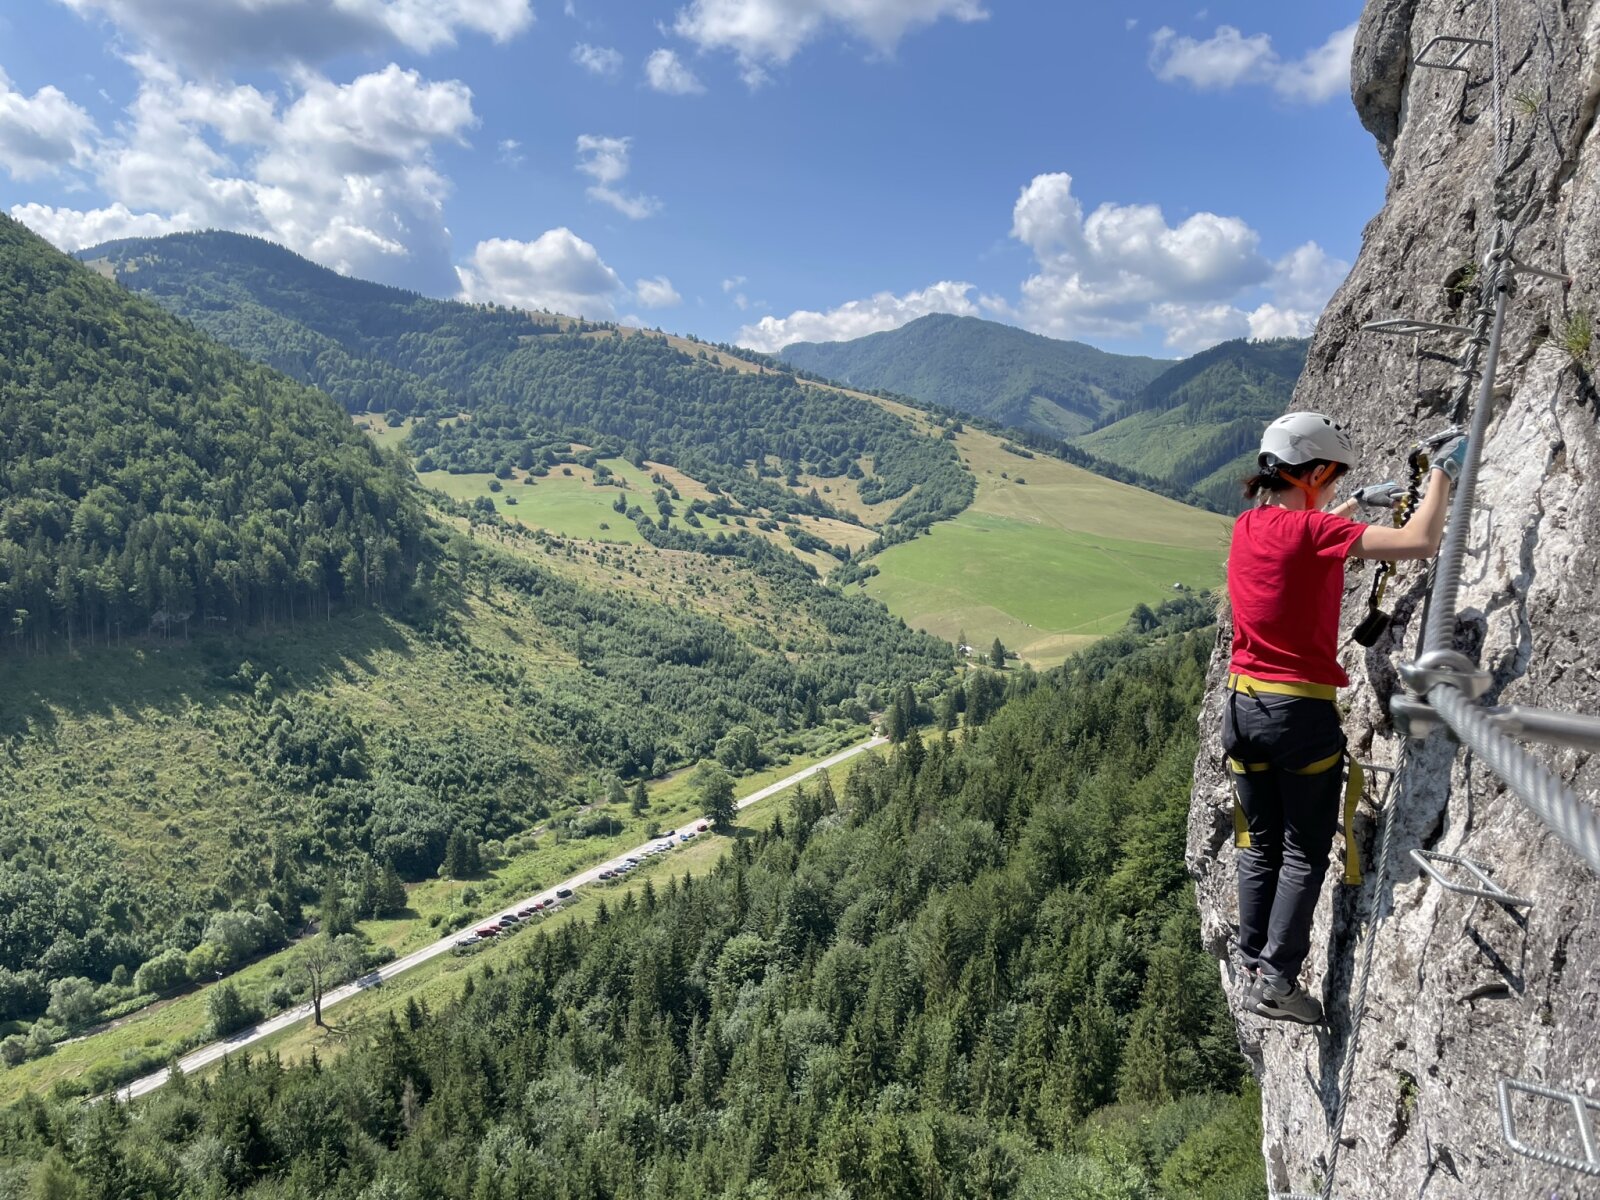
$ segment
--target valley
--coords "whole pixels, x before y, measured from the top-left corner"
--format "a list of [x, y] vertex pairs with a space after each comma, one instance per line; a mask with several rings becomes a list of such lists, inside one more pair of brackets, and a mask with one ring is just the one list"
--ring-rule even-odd
[[[461, 957], [447, 938], [510, 901], [594, 871], [594, 865], [705, 810], [705, 770], [750, 795], [865, 738], [878, 720], [901, 745], [875, 768], [835, 766], [830, 791], [857, 805], [914, 754], [950, 755], [1038, 684], [1033, 672], [957, 663], [950, 640], [1005, 641], [1021, 664], [1045, 669], [1106, 635], [1123, 655], [1130, 610], [1154, 605], [1176, 636], [1208, 614], [1195, 594], [1216, 583], [1222, 519], [1025, 449], [939, 409], [793, 375], [767, 360], [681, 338], [541, 317], [407, 298], [307, 269], [273, 249], [206, 234], [204, 245], [244, 256], [228, 295], [265, 263], [246, 327], [225, 304], [197, 313], [245, 351], [293, 369], [297, 344], [321, 347], [301, 383], [327, 387], [342, 406], [219, 347], [98, 275], [66, 266], [11, 229], [5, 252], [55, 281], [57, 303], [13, 310], [29, 337], [67, 338], [68, 310], [139, 340], [107, 358], [76, 424], [35, 422], [26, 469], [60, 516], [8, 582], [18, 639], [0, 664], [1, 777], [10, 829], [0, 893], [10, 897], [0, 973], [0, 1099], [105, 1091], [276, 1013], [297, 1013], [316, 989], [358, 979], [331, 1030], [278, 1018], [267, 1044], [284, 1062], [331, 1059], [419, 1012], [461, 1005], [534, 934]], [[114, 402], [125, 438], [181, 420], [185, 354], [213, 392], [204, 447], [237, 439], [235, 457], [179, 471], [249, 476], [281, 523], [238, 569], [220, 523], [187, 525], [183, 556], [164, 550], [161, 486], [136, 443], [81, 483], [65, 465], [92, 417]], [[724, 838], [703, 838], [621, 886], [587, 887], [544, 937], [630, 915], [681, 887], [674, 872], [725, 873], [728, 861], [785, 838], [782, 808], [765, 804]], [[338, 448], [350, 507], [380, 495], [383, 518], [340, 517], [332, 494], [312, 492], [295, 517], [291, 457], [250, 458], [282, 437], [242, 399], [277, 394], [304, 446]], [[124, 271], [170, 301], [196, 285], [157, 244], [122, 247]], [[94, 571], [150, 580], [141, 608], [107, 607]], [[48, 561], [70, 564], [71, 603], [49, 604]], [[3, 528], [17, 530], [35, 509], [13, 490]], [[153, 403], [126, 385], [127, 362], [156, 382]], [[154, 532], [127, 552], [115, 539], [122, 520]], [[372, 407], [378, 394], [404, 399], [407, 410]], [[813, 803], [798, 791], [785, 799], [792, 816]], [[205, 288], [225, 279], [208, 257]], [[519, 386], [539, 403], [507, 402]]]

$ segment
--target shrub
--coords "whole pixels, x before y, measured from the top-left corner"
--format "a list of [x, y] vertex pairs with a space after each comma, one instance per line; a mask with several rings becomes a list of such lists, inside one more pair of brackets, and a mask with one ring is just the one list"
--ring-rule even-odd
[[81, 977], [67, 977], [56, 981], [51, 987], [47, 1015], [72, 1030], [92, 1021], [100, 1013], [96, 986], [91, 980]]
[[138, 992], [153, 994], [163, 994], [183, 986], [189, 979], [187, 957], [183, 951], [177, 948], [169, 948], [143, 964], [134, 975], [134, 986]]

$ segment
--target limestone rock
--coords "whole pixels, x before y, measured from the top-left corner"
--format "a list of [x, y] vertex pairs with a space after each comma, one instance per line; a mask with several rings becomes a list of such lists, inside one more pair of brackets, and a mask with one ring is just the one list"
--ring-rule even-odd
[[[1405, 564], [1389, 587], [1393, 631], [1370, 651], [1347, 642], [1341, 655], [1354, 684], [1342, 697], [1352, 748], [1360, 759], [1408, 766], [1389, 801], [1398, 805], [1388, 881], [1377, 896], [1370, 862], [1380, 786], [1371, 789], [1354, 831], [1369, 856], [1367, 885], [1348, 889], [1331, 869], [1304, 983], [1328, 1003], [1329, 1027], [1312, 1031], [1238, 1015], [1240, 1043], [1261, 1077], [1268, 1183], [1274, 1191], [1316, 1191], [1324, 1174], [1365, 912], [1383, 911], [1334, 1196], [1357, 1200], [1600, 1197], [1600, 1182], [1515, 1155], [1501, 1137], [1494, 1089], [1501, 1078], [1530, 1080], [1600, 1098], [1600, 880], [1488, 772], [1440, 735], [1405, 749], [1387, 720], [1398, 664], [1414, 656], [1427, 588], [1424, 568]], [[1600, 438], [1596, 430], [1600, 349], [1583, 345], [1582, 329], [1600, 318], [1600, 0], [1500, 0], [1506, 78], [1504, 107], [1519, 258], [1571, 274], [1571, 288], [1524, 278], [1510, 303], [1462, 595], [1457, 641], [1494, 674], [1489, 700], [1600, 714]], [[1473, 49], [1465, 73], [1412, 68], [1410, 58], [1435, 32], [1487, 38], [1490, 4], [1437, 0], [1370, 0], [1357, 39], [1351, 91], [1391, 170], [1385, 207], [1369, 225], [1357, 264], [1321, 319], [1293, 406], [1328, 411], [1352, 427], [1366, 457], [1355, 483], [1402, 477], [1411, 442], [1468, 414], [1454, 411], [1455, 377], [1448, 364], [1424, 359], [1418, 387], [1409, 341], [1359, 332], [1364, 322], [1398, 315], [1466, 325], [1477, 301], [1473, 272], [1488, 250], [1496, 222], [1494, 129], [1488, 48]], [[1237, 1004], [1229, 959], [1237, 916], [1228, 787], [1218, 737], [1223, 693], [1215, 686], [1205, 703], [1187, 850], [1208, 947], [1219, 956]], [[1422, 846], [1488, 863], [1501, 885], [1536, 901], [1526, 913], [1448, 893], [1419, 873], [1407, 852]], [[1578, 1147], [1568, 1111], [1518, 1106], [1519, 1127], [1527, 1140], [1574, 1154]], [[1534, 749], [1587, 799], [1600, 805], [1600, 762], [1574, 750]], [[1345, 630], [1363, 616], [1370, 568], [1347, 573]], [[1212, 673], [1220, 683], [1229, 636], [1224, 627]], [[1453, 355], [1460, 340], [1424, 344]]]

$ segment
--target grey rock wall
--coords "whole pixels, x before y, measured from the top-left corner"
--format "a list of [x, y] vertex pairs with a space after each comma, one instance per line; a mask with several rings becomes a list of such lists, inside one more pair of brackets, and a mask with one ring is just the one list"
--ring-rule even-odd
[[[1383, 911], [1335, 1195], [1350, 1200], [1600, 1197], [1600, 1181], [1515, 1156], [1501, 1139], [1494, 1087], [1503, 1076], [1600, 1095], [1600, 881], [1488, 773], [1441, 736], [1411, 746], [1391, 802], [1398, 804], [1392, 872], [1381, 892], [1343, 887], [1331, 869], [1304, 983], [1328, 1002], [1326, 1030], [1282, 1026], [1240, 1013], [1230, 957], [1237, 914], [1228, 786], [1217, 735], [1223, 694], [1213, 687], [1204, 710], [1187, 849], [1207, 945], [1219, 958], [1235, 1002], [1241, 1046], [1261, 1078], [1268, 1182], [1273, 1191], [1315, 1191], [1323, 1181], [1364, 912], [1376, 901]], [[1600, 337], [1576, 360], [1583, 321], [1600, 322], [1600, 0], [1501, 0], [1513, 193], [1526, 202], [1517, 220], [1519, 258], [1571, 273], [1572, 287], [1524, 281], [1510, 305], [1461, 606], [1459, 639], [1494, 675], [1490, 700], [1600, 713], [1600, 439], [1596, 427]], [[1488, 37], [1489, 1], [1371, 0], [1360, 22], [1351, 95], [1391, 172], [1384, 209], [1369, 223], [1357, 264], [1320, 322], [1293, 406], [1331, 412], [1352, 426], [1367, 458], [1358, 482], [1403, 477], [1409, 443], [1465, 415], [1451, 411], [1455, 377], [1447, 364], [1424, 359], [1418, 388], [1408, 342], [1359, 332], [1364, 322], [1396, 315], [1467, 324], [1476, 299], [1467, 272], [1487, 251], [1495, 220], [1489, 51], [1474, 49], [1467, 73], [1414, 69], [1413, 55], [1436, 32]], [[1388, 594], [1398, 620], [1390, 636], [1369, 651], [1348, 642], [1341, 656], [1354, 684], [1341, 698], [1358, 758], [1395, 765], [1404, 752], [1386, 717], [1399, 663], [1412, 657], [1422, 622], [1424, 568], [1404, 565]], [[1450, 894], [1420, 875], [1406, 853], [1415, 846], [1464, 855], [1489, 864], [1500, 884], [1537, 902], [1525, 913]], [[1518, 1107], [1525, 1139], [1577, 1153], [1569, 1112]], [[1587, 798], [1600, 804], [1600, 763], [1574, 751], [1537, 751]], [[1348, 572], [1345, 629], [1361, 618], [1370, 576]], [[1376, 815], [1369, 796], [1354, 831], [1370, 855]], [[1228, 633], [1224, 626], [1212, 671], [1218, 681], [1225, 669]], [[1424, 346], [1456, 353], [1459, 341]]]

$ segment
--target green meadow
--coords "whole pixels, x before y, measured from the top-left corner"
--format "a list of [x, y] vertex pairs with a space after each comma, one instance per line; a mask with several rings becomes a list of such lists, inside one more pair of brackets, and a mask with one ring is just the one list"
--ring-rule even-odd
[[1228, 525], [1226, 519], [1102, 477], [1055, 459], [1018, 456], [989, 434], [968, 430], [957, 438], [963, 461], [978, 479], [978, 496], [970, 509], [919, 538], [889, 548], [874, 560], [881, 571], [864, 588], [909, 624], [955, 641], [963, 632], [972, 646], [985, 651], [995, 637], [1037, 668], [1058, 664], [1072, 651], [1121, 628], [1136, 604], [1155, 605], [1173, 596], [1175, 582], [1199, 591], [1222, 583]]
[[[634, 544], [644, 542], [634, 523], [612, 507], [620, 494], [630, 505], [638, 504], [654, 517], [656, 511], [647, 479], [626, 491], [613, 486], [595, 487], [591, 472], [580, 466], [570, 466], [568, 476], [560, 466], [542, 479], [521, 476], [501, 481], [489, 473], [453, 474], [444, 470], [418, 473], [421, 484], [468, 504], [484, 496], [492, 499], [499, 514], [508, 519], [570, 537]], [[620, 473], [639, 474], [632, 465], [615, 458], [605, 464]]]

